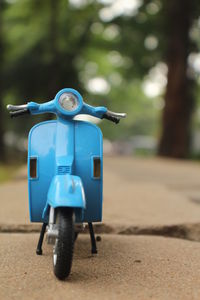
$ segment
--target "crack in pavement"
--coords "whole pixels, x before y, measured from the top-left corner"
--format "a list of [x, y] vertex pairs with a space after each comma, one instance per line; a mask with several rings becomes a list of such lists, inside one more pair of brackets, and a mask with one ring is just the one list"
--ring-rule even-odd
[[[187, 240], [200, 242], [200, 223], [186, 224], [167, 225], [153, 226], [144, 226], [124, 225], [116, 224], [114, 225], [110, 224], [103, 223], [99, 224], [94, 224], [94, 229], [96, 234], [108, 234], [131, 235], [145, 235], [160, 236], [178, 238]], [[40, 232], [41, 228], [41, 224], [22, 224], [18, 225], [10, 224], [0, 224], [0, 233], [33, 233]], [[80, 233], [88, 233], [88, 226], [86, 225], [85, 229]]]

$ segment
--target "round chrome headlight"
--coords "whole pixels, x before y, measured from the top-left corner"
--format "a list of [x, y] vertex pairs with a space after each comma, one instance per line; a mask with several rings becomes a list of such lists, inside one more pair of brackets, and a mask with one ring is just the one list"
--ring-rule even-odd
[[64, 93], [60, 96], [59, 101], [59, 103], [64, 110], [69, 111], [73, 111], [77, 109], [79, 105], [79, 101], [77, 96], [72, 93]]

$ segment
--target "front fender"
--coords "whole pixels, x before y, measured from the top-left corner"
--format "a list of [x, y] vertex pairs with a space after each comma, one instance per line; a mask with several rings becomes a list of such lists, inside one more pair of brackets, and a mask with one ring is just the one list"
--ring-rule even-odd
[[54, 176], [51, 182], [48, 192], [47, 199], [48, 205], [52, 206], [53, 208], [60, 207], [67, 207], [80, 208], [85, 209], [86, 203], [84, 190], [82, 182], [80, 178], [80, 177], [67, 174], [63, 175], [58, 175]]

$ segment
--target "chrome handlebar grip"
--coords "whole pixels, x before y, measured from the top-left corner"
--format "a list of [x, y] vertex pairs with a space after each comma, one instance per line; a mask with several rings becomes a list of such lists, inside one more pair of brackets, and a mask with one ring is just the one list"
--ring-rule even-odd
[[21, 105], [14, 105], [8, 104], [7, 107], [8, 111], [14, 111], [12, 112], [17, 111], [27, 109], [27, 104]]
[[110, 116], [118, 118], [122, 119], [120, 118], [126, 118], [127, 114], [125, 113], [117, 113], [107, 110], [107, 112]]

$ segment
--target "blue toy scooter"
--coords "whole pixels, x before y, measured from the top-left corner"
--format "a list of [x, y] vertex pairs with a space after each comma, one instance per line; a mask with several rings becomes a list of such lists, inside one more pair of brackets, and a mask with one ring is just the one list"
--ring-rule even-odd
[[58, 92], [53, 100], [45, 103], [40, 104], [33, 102], [23, 105], [16, 106], [12, 105], [6, 106], [10, 113], [11, 117], [15, 117], [29, 113], [33, 115], [45, 113], [51, 113], [56, 114], [58, 120], [45, 121], [36, 125], [30, 130], [28, 144], [28, 180], [29, 202], [30, 222], [43, 222], [36, 253], [42, 255], [42, 245], [45, 232], [47, 226], [47, 242], [53, 245], [53, 266], [56, 277], [62, 280], [66, 278], [70, 273], [72, 263], [74, 242], [83, 223], [87, 222], [89, 229], [91, 239], [92, 253], [97, 253], [96, 243], [93, 228], [92, 222], [100, 222], [102, 218], [102, 199], [103, 177], [103, 157], [102, 134], [100, 129], [96, 125], [82, 121], [76, 121], [72, 118], [79, 114], [87, 114], [102, 119], [106, 119], [117, 123], [127, 115], [108, 111], [106, 107], [93, 107], [83, 102], [82, 96], [75, 89], [65, 88]]

